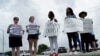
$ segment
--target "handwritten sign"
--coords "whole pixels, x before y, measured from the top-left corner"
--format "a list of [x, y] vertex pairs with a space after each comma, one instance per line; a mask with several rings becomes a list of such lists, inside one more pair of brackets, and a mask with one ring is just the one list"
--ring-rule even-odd
[[84, 28], [83, 32], [87, 32], [92, 33], [93, 31], [93, 24], [92, 19], [83, 19], [83, 21], [82, 19]]
[[72, 18], [68, 18], [64, 20], [64, 32], [72, 32], [83, 31], [83, 23], [80, 19]]
[[59, 31], [59, 24], [55, 22], [48, 22], [47, 24], [46, 22], [46, 27], [44, 32], [44, 36], [57, 36]]
[[30, 34], [37, 34], [39, 30], [39, 26], [37, 25], [28, 25], [27, 27], [29, 35]]
[[22, 29], [21, 27], [11, 27], [10, 32], [11, 34], [16, 35], [22, 35], [23, 34]]

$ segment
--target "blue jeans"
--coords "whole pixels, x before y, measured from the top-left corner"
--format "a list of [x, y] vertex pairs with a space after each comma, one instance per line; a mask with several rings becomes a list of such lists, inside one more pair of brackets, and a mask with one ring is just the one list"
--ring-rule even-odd
[[81, 42], [78, 36], [76, 39], [77, 40], [75, 41], [79, 43], [79, 47], [81, 51], [82, 49]]

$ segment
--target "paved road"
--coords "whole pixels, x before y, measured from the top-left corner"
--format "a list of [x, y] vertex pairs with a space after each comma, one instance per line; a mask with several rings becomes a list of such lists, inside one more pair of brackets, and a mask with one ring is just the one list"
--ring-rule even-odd
[[[100, 54], [100, 50], [97, 50], [99, 51], [95, 51], [86, 53], [77, 52], [79, 53], [76, 55], [69, 55], [68, 53], [64, 53], [58, 55], [60, 56], [89, 56], [93, 55], [97, 54], [95, 55]], [[40, 56], [49, 56], [47, 55], [37, 55]]]

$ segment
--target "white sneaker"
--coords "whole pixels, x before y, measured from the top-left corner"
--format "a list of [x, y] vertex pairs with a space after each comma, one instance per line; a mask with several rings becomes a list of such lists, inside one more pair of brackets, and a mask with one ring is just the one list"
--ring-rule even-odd
[[73, 54], [77, 55], [78, 53], [76, 50]]
[[69, 55], [72, 55], [73, 53], [74, 52], [69, 52]]

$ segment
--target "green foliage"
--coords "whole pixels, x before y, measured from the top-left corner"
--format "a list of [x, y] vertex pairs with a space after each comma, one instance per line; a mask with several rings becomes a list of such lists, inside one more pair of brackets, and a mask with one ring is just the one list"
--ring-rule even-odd
[[7, 51], [7, 52], [4, 53], [8, 55], [11, 56], [11, 51]]
[[38, 47], [38, 54], [42, 54], [40, 53], [46, 50], [50, 48], [48, 46], [44, 44], [40, 44]]

